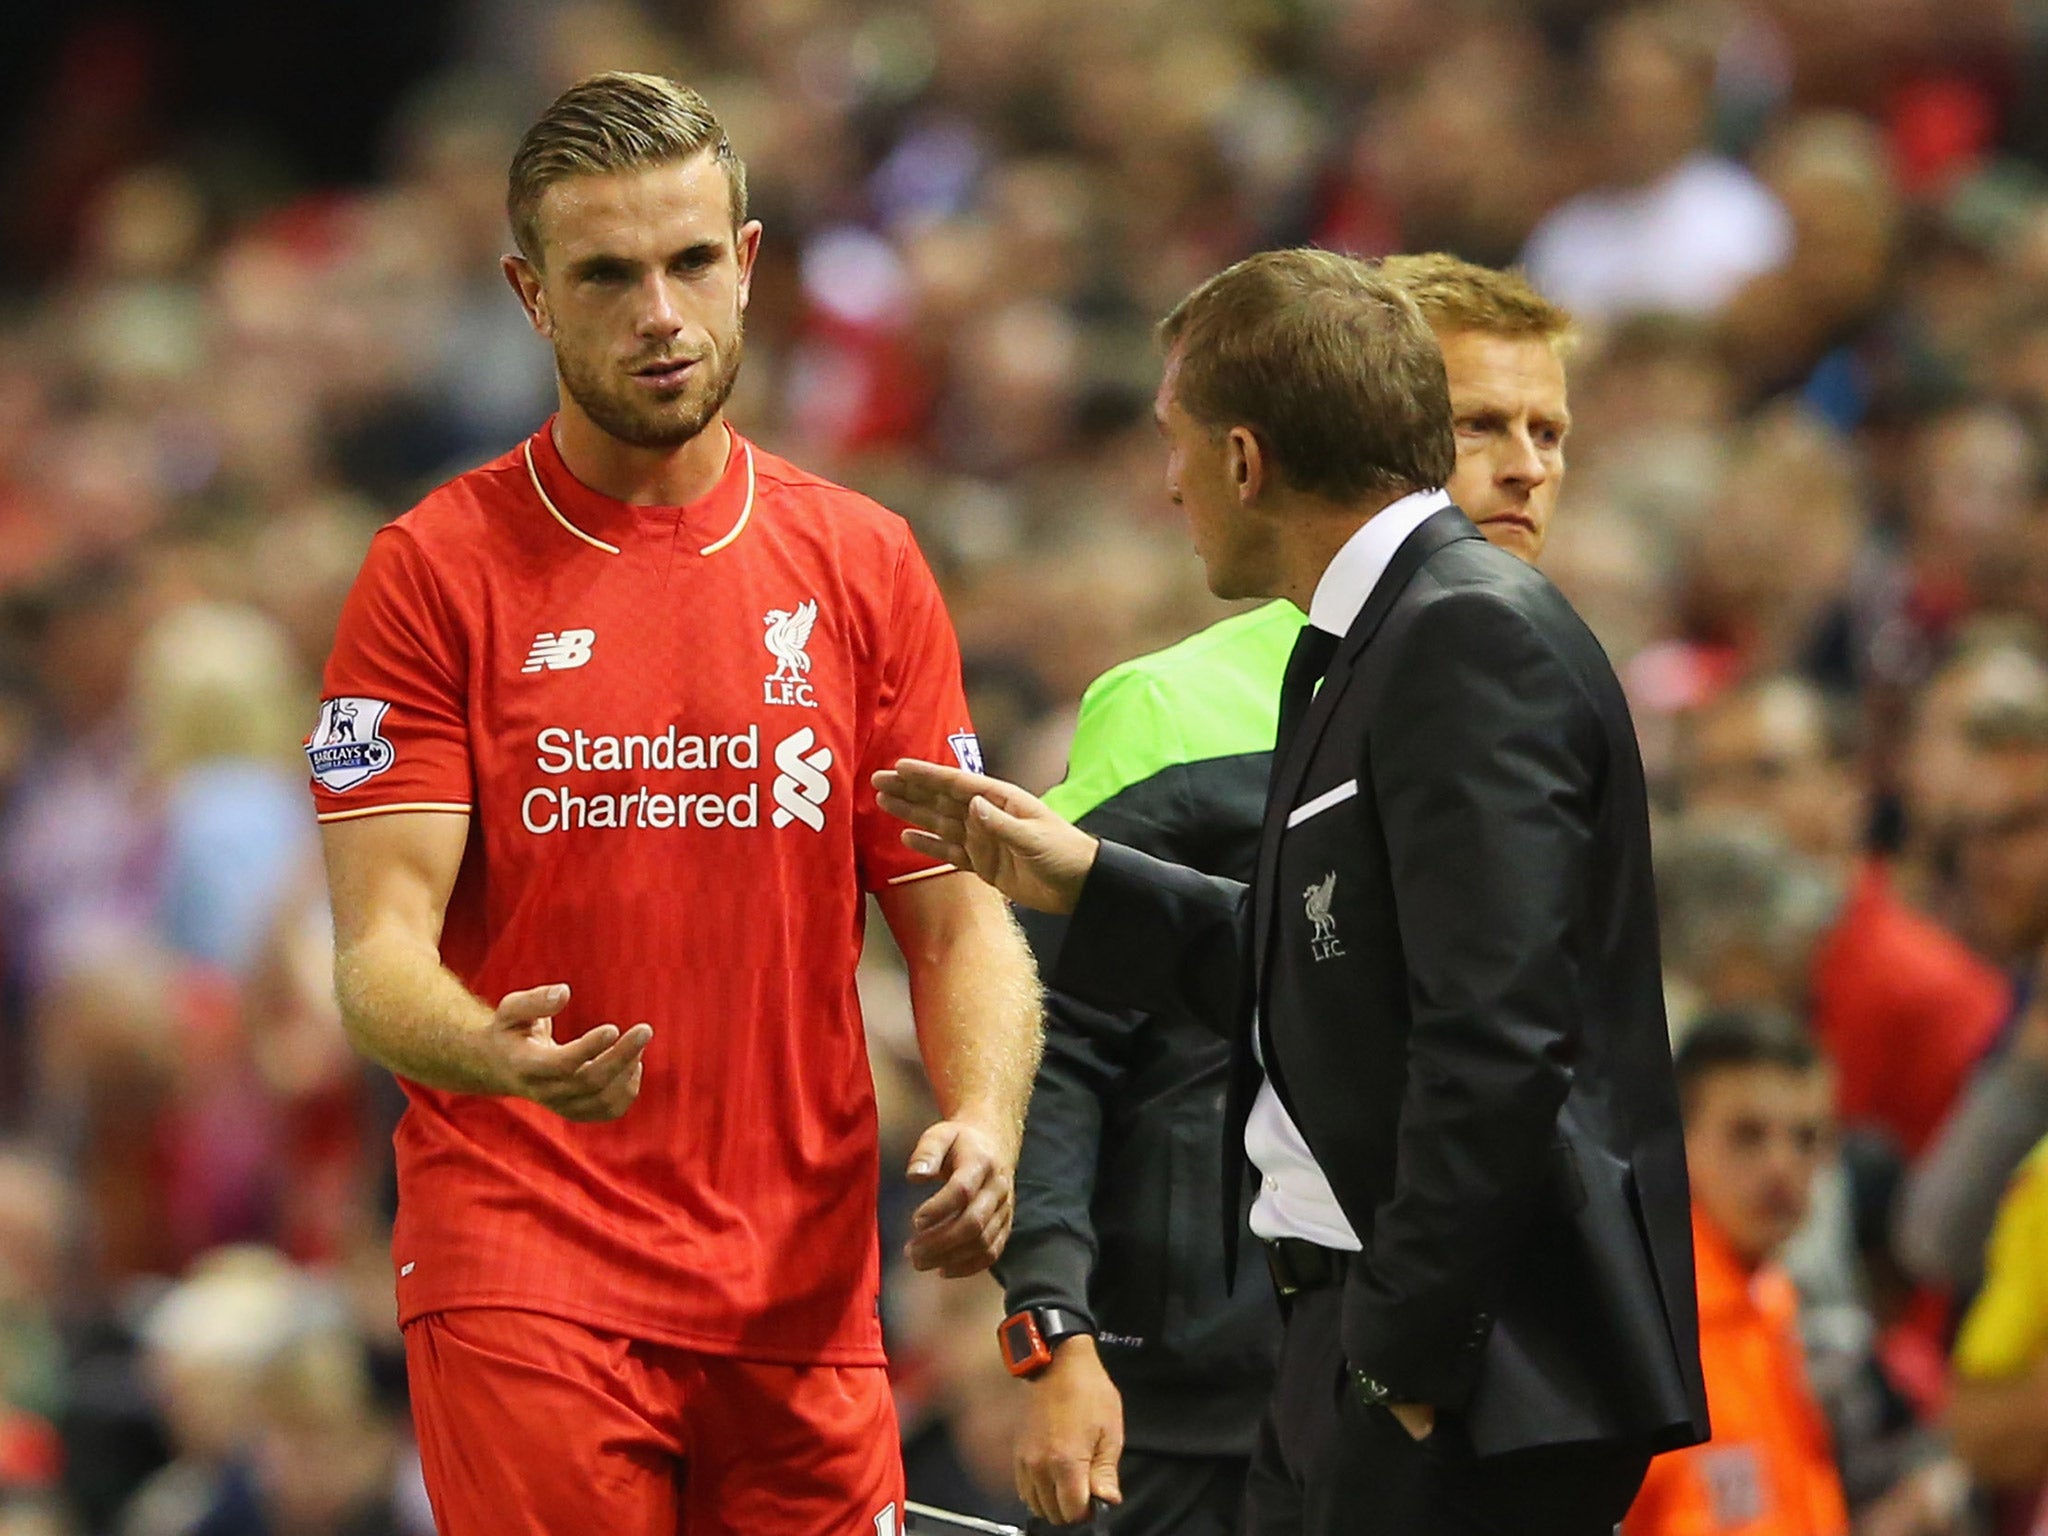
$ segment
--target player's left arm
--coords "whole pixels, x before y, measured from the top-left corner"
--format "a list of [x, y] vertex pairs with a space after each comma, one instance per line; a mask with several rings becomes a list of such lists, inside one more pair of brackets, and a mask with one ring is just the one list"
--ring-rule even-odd
[[956, 1278], [986, 1269], [1001, 1254], [1014, 1214], [1014, 1172], [1042, 1043], [1042, 1003], [1037, 973], [1028, 947], [1002, 896], [978, 880], [942, 875], [886, 887], [877, 897], [906, 961], [921, 1052], [943, 1119], [922, 1134], [908, 1167], [911, 1179], [944, 1181], [915, 1213], [908, 1255], [916, 1266]]

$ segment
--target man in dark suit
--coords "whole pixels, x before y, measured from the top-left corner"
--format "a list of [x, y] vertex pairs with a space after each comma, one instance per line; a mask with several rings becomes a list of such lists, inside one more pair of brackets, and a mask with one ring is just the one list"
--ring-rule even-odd
[[1683, 1149], [1664, 1024], [1643, 782], [1626, 705], [1601, 648], [1548, 581], [1486, 542], [1441, 491], [1455, 455], [1442, 358], [1414, 303], [1359, 262], [1296, 250], [1254, 256], [1201, 285], [1160, 327], [1168, 357], [1157, 410], [1169, 450], [1168, 483], [1219, 596], [1284, 596], [1310, 615], [1283, 682], [1275, 772], [1252, 886], [1204, 876], [1089, 836], [1001, 780], [911, 761], [876, 777], [884, 808], [916, 824], [907, 841], [980, 874], [1027, 907], [1073, 914], [1051, 980], [1107, 1007], [1177, 1006], [1223, 1014], [1239, 1040], [1230, 1095], [1226, 1204], [1235, 1225], [1239, 1139], [1262, 1177], [1251, 1213], [1288, 1313], [1279, 1376], [1249, 1480], [1248, 1525], [1253, 1532], [1604, 1533], [1622, 1516], [1653, 1452], [1705, 1438]]
[[[1004, 1341], [1029, 1317], [1050, 1358], [1011, 1359], [1025, 1409], [1016, 1439], [1016, 1482], [1041, 1536], [1084, 1518], [1092, 1494], [1114, 1505], [1094, 1522], [1104, 1536], [1234, 1536], [1278, 1355], [1281, 1321], [1260, 1245], [1244, 1245], [1235, 1276], [1225, 1276], [1223, 1236], [1235, 1226], [1205, 1220], [1221, 1201], [1223, 1161], [1205, 1150], [1220, 1137], [1233, 1050], [1213, 1017], [1168, 1010], [1102, 1010], [1053, 990], [1046, 995], [1046, 1042], [1015, 1173], [1015, 1220], [997, 1272], [1007, 1293]], [[1277, 599], [1114, 668], [1090, 685], [1079, 707], [1065, 779], [1044, 802], [1088, 832], [1173, 862], [1248, 882], [1256, 867], [1284, 667], [1307, 615]], [[1375, 269], [1414, 299], [1442, 348], [1456, 432], [1457, 464], [1446, 489], [1490, 542], [1534, 564], [1557, 508], [1570, 423], [1566, 370], [1573, 320], [1514, 274], [1429, 252], [1384, 258]], [[1067, 919], [1025, 912], [1025, 933], [1041, 958], [1056, 956]]]

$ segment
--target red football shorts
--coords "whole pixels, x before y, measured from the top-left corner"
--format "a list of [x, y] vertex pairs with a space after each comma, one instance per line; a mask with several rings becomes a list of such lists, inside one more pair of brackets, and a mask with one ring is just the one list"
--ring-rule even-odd
[[765, 1364], [632, 1340], [551, 1317], [506, 1309], [467, 1309], [422, 1316], [404, 1329], [412, 1407], [426, 1483], [440, 1536], [869, 1536], [893, 1536], [900, 1526], [903, 1478], [893, 1401], [884, 1368]]

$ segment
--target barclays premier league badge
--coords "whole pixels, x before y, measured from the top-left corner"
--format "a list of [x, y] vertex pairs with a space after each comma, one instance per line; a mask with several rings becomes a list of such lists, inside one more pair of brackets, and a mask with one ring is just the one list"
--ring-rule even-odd
[[305, 747], [315, 781], [331, 792], [346, 792], [389, 768], [396, 757], [393, 746], [378, 730], [391, 705], [386, 701], [357, 697], [340, 697], [322, 701], [319, 724]]
[[984, 772], [983, 759], [977, 736], [974, 732], [963, 732], [948, 736], [948, 742], [961, 768], [966, 771], [977, 774]]

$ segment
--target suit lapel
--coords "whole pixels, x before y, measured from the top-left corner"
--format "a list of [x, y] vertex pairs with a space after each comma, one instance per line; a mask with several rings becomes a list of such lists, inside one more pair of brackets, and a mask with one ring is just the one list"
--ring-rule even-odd
[[1253, 956], [1259, 979], [1258, 1001], [1263, 1001], [1265, 970], [1278, 893], [1273, 889], [1278, 853], [1289, 809], [1295, 803], [1317, 744], [1360, 657], [1397, 600], [1430, 556], [1452, 542], [1481, 535], [1462, 511], [1452, 505], [1432, 515], [1402, 542], [1347, 632], [1284, 760], [1276, 759], [1269, 788], [1253, 894], [1255, 913]]

